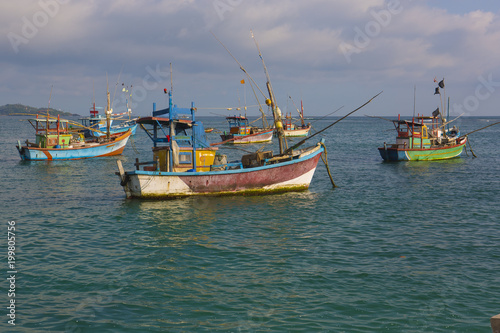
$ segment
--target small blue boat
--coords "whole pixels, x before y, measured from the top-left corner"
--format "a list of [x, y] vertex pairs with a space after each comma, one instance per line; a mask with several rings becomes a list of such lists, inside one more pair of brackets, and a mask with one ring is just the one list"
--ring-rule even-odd
[[25, 141], [24, 146], [18, 140], [17, 148], [22, 160], [71, 160], [98, 157], [118, 155], [122, 153], [125, 146], [131, 134], [130, 129], [123, 133], [113, 134], [99, 138], [87, 139], [83, 134], [76, 132], [71, 132], [68, 125], [71, 123], [67, 120], [47, 116], [40, 119], [38, 116], [34, 119], [30, 119], [29, 121], [36, 131], [36, 137], [35, 142]]
[[[106, 118], [99, 114], [98, 107], [96, 109], [95, 102], [90, 109], [90, 116], [85, 118], [80, 118], [82, 125], [86, 127], [83, 131], [85, 138], [97, 137], [101, 137], [106, 136], [107, 132], [107, 125]], [[137, 126], [136, 119], [130, 119], [131, 110], [129, 108], [128, 111], [122, 114], [117, 114], [113, 116], [120, 116], [124, 114], [129, 114], [129, 119], [125, 121], [115, 125], [113, 125], [113, 119], [110, 119], [110, 125], [109, 132], [113, 135], [127, 132], [127, 130], [131, 129], [131, 135], [135, 135]]]

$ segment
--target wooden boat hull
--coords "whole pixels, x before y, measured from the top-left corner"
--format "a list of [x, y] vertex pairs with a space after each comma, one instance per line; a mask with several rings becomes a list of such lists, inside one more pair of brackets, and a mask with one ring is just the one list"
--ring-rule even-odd
[[320, 144], [303, 153], [296, 159], [264, 166], [231, 170], [200, 172], [179, 172], [143, 171], [138, 170], [121, 174], [122, 184], [128, 198], [165, 199], [199, 195], [210, 195], [215, 196], [241, 194], [264, 194], [291, 191], [298, 191], [308, 189], [316, 168], [319, 159], [324, 149]]
[[273, 129], [260, 132], [254, 134], [246, 135], [235, 134], [221, 135], [221, 139], [223, 140], [223, 143], [232, 144], [247, 144], [267, 142], [271, 141], [273, 136]]
[[378, 148], [381, 157], [386, 161], [399, 161], [434, 160], [451, 159], [460, 156], [467, 141], [467, 138], [463, 138], [460, 142], [455, 145], [442, 147], [418, 149], [407, 149], [391, 147], [384, 147]]
[[126, 132], [112, 141], [106, 143], [91, 145], [93, 144], [86, 144], [79, 147], [75, 146], [66, 148], [43, 148], [23, 146], [16, 146], [22, 160], [29, 160], [33, 161], [42, 160], [71, 160], [118, 155], [122, 153], [131, 134], [131, 130]]
[[308, 136], [309, 130], [310, 132], [310, 127], [306, 127], [308, 128], [300, 128], [292, 130], [284, 130], [284, 133], [285, 137], [304, 137]]

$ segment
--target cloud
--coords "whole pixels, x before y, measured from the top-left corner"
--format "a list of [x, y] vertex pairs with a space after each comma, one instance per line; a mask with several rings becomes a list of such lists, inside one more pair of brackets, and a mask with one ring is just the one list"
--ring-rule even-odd
[[[14, 2], [8, 1], [0, 5], [0, 28], [2, 52], [0, 62], [7, 69], [1, 78], [0, 99], [6, 103], [37, 104], [36, 100], [45, 101], [49, 85], [58, 86], [62, 107], [75, 109], [74, 103], [86, 104], [92, 95], [92, 84], [105, 85], [106, 72], [112, 83], [121, 74], [121, 79], [140, 87], [149, 73], [148, 68], [167, 70], [169, 63], [173, 63], [178, 95], [182, 99], [196, 99], [208, 104], [224, 103], [224, 97], [234, 95], [235, 85], [243, 75], [238, 65], [209, 32], [214, 32], [260, 85], [264, 86], [264, 74], [255, 44], [249, 33], [253, 30], [272, 78], [274, 87], [284, 93], [302, 91], [311, 95], [316, 110], [326, 110], [332, 97], [332, 91], [338, 92], [337, 100], [343, 98], [356, 103], [362, 95], [369, 97], [382, 88], [397, 91], [417, 83], [427, 85], [434, 76], [445, 76], [456, 85], [457, 93], [467, 95], [481, 75], [500, 79], [498, 60], [500, 40], [500, 18], [498, 13], [479, 8], [462, 12], [433, 7], [432, 3], [409, 1], [315, 0], [249, 1], [241, 0], [139, 1], [111, 0], [106, 2], [90, 1], [46, 0], [33, 1], [23, 0]], [[148, 109], [157, 91], [147, 90], [147, 96], [136, 103], [138, 108]], [[342, 46], [353, 46], [348, 58]], [[20, 37], [17, 46], [12, 40], [13, 33]], [[26, 36], [30, 24], [37, 30]], [[496, 99], [496, 92], [481, 108]], [[477, 112], [491, 112], [488, 108]]]

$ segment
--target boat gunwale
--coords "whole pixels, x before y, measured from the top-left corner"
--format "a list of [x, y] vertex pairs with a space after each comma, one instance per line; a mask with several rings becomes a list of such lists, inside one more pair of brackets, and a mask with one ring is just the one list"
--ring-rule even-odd
[[[423, 148], [407, 148], [387, 147], [388, 148], [383, 147], [379, 147], [378, 150], [384, 150], [403, 151], [423, 151], [436, 150], [449, 149], [456, 148], [462, 146], [464, 146], [467, 142], [467, 138], [465, 138], [462, 143], [457, 144], [448, 146], [437, 147]], [[398, 145], [396, 144], [390, 144], [393, 145]]]
[[[293, 158], [290, 160], [256, 167], [222, 170], [207, 171], [179, 172], [154, 171], [134, 170], [125, 172], [125, 174], [130, 176], [133, 175], [162, 176], [206, 176], [228, 174], [246, 173], [251, 172], [282, 167], [283, 166], [299, 163], [310, 159], [324, 152], [324, 148], [319, 144], [315, 145], [308, 150], [302, 153], [298, 154], [298, 158]], [[308, 155], [300, 156], [305, 153]]]

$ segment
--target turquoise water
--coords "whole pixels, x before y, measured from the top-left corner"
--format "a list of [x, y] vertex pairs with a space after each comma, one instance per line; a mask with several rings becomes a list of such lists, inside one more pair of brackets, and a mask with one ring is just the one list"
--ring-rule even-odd
[[[132, 169], [135, 158], [151, 160], [149, 138], [140, 130], [121, 156], [78, 161], [20, 162], [14, 143], [33, 137], [32, 128], [17, 117], [0, 117], [0, 150], [2, 177], [1, 212], [3, 229], [0, 244], [4, 252], [3, 277], [7, 279], [7, 221], [16, 220], [16, 327], [8, 324], [7, 281], [2, 289], [2, 332], [352, 332], [491, 332], [489, 318], [499, 313], [500, 209], [500, 157], [498, 145], [500, 126], [491, 127], [469, 136], [477, 159], [464, 153], [460, 159], [430, 162], [383, 163], [376, 148], [385, 142], [393, 142], [395, 134], [389, 122], [364, 117], [348, 118], [324, 133], [328, 150], [328, 160], [337, 188], [332, 188], [322, 161], [307, 192], [252, 197], [194, 198], [170, 201], [127, 200], [116, 175], [116, 159], [122, 160], [126, 170]], [[463, 133], [499, 120], [488, 118], [467, 118], [459, 122]], [[226, 130], [225, 119], [207, 118], [205, 126]], [[313, 122], [316, 131], [328, 125], [332, 119]], [[242, 152], [225, 148], [227, 154], [236, 157]], [[220, 140], [213, 132], [208, 138], [213, 142]]]

